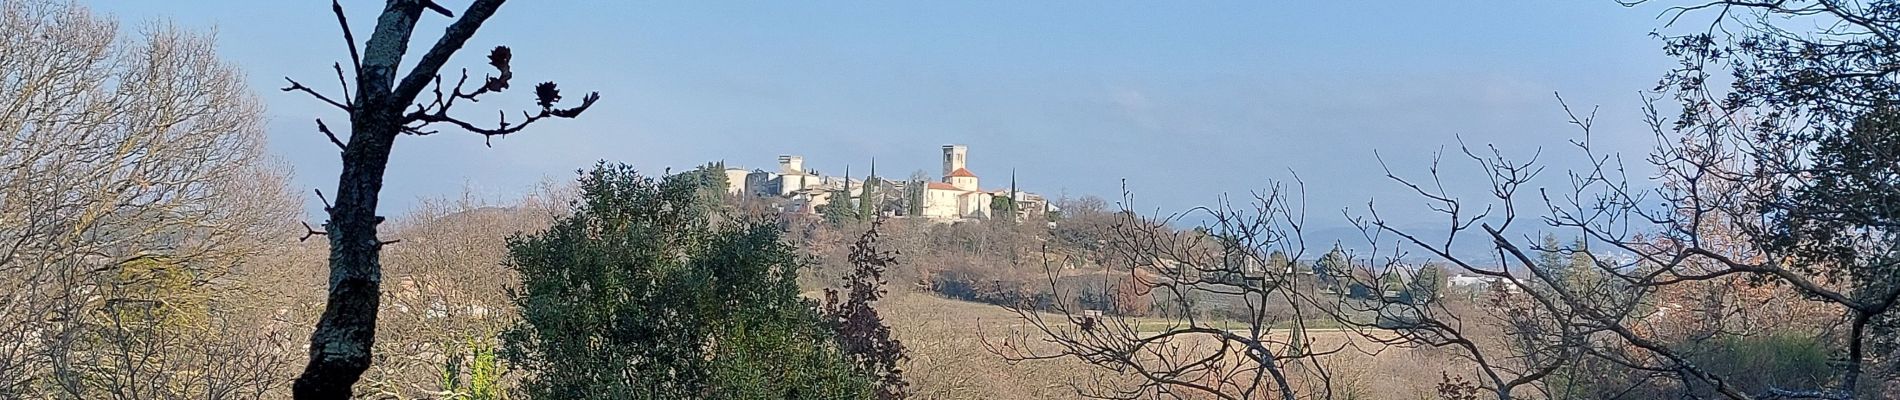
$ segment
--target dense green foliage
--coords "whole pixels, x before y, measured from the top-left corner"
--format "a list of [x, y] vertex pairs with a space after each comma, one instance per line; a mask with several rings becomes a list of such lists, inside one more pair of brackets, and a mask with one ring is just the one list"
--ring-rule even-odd
[[875, 175], [875, 166], [873, 166], [873, 174], [867, 177], [864, 182], [858, 206], [857, 214], [861, 220], [867, 220], [876, 219], [880, 212], [879, 211], [884, 204], [881, 193], [879, 191], [883, 183], [881, 179]]
[[558, 218], [548, 231], [510, 239], [508, 264], [522, 275], [517, 301], [523, 322], [505, 334], [507, 357], [530, 373], [524, 385], [529, 397], [557, 399], [667, 399], [862, 398], [870, 394], [872, 382], [854, 373], [811, 301], [799, 297], [795, 280], [801, 263], [791, 247], [782, 241], [777, 227], [762, 221], [726, 218], [719, 203], [705, 196], [720, 171], [703, 169], [657, 180], [640, 176], [626, 166], [599, 165], [581, 179], [582, 194], [571, 215]]
[[1000, 196], [992, 197], [990, 207], [994, 216], [1000, 220], [1013, 222], [1017, 219], [1019, 211], [1019, 207], [1012, 198]]
[[866, 214], [862, 214], [860, 208], [854, 205], [848, 190], [832, 190], [828, 197], [828, 202], [815, 207], [814, 212], [823, 215], [826, 222], [835, 226], [842, 226], [864, 221]]

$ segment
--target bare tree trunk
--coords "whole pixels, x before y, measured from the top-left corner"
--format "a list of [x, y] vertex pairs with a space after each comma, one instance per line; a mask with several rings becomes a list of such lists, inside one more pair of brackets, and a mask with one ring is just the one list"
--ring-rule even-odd
[[351, 386], [369, 366], [371, 348], [374, 342], [376, 317], [379, 308], [381, 272], [380, 255], [381, 240], [377, 236], [377, 227], [381, 218], [375, 214], [384, 173], [395, 136], [394, 128], [384, 127], [387, 134], [377, 135], [377, 123], [371, 118], [355, 118], [352, 139], [344, 157], [346, 161], [339, 179], [337, 203], [330, 208], [330, 222], [326, 227], [330, 241], [330, 288], [324, 311], [311, 338], [310, 360], [303, 374], [294, 384], [296, 398], [349, 398]]
[[[473, 100], [478, 96], [507, 89], [512, 75], [509, 65], [512, 54], [506, 47], [494, 48], [488, 62], [499, 71], [499, 76], [488, 76], [472, 91], [464, 91], [467, 73], [445, 94], [438, 70], [506, 0], [474, 0], [405, 76], [398, 71], [417, 21], [425, 9], [453, 17], [448, 10], [427, 0], [389, 0], [360, 58], [341, 6], [333, 0], [332, 6], [350, 49], [357, 88], [355, 96], [340, 96], [348, 101], [338, 103], [292, 80], [285, 91], [302, 91], [350, 114], [351, 130], [347, 145], [319, 121], [319, 130], [341, 149], [343, 165], [336, 192], [335, 204], [328, 207], [329, 219], [320, 233], [330, 239], [330, 283], [325, 309], [311, 337], [309, 363], [292, 388], [297, 399], [348, 399], [353, 385], [369, 367], [380, 300], [380, 248], [390, 243], [377, 238], [377, 228], [384, 218], [376, 214], [384, 174], [395, 139], [400, 134], [425, 135], [435, 133], [425, 128], [438, 122], [490, 137], [518, 132], [533, 122], [549, 117], [570, 118], [577, 116], [599, 98], [590, 93], [579, 107], [554, 109], [561, 96], [552, 82], [535, 86], [540, 111], [512, 124], [503, 117], [496, 129], [481, 128], [448, 114], [457, 99]], [[418, 95], [433, 82], [436, 96], [431, 102], [418, 102]], [[340, 62], [336, 67], [341, 82], [343, 71]], [[405, 113], [410, 104], [416, 104], [418, 109]]]
[[330, 267], [329, 290], [324, 309], [310, 339], [310, 358], [304, 371], [292, 387], [297, 399], [348, 399], [353, 385], [370, 364], [381, 291], [380, 240], [377, 236], [379, 195], [393, 142], [401, 127], [396, 115], [406, 101], [393, 101], [391, 91], [398, 67], [422, 7], [414, 1], [390, 0], [382, 14], [357, 73], [357, 94], [349, 108], [351, 133], [342, 155], [343, 165], [336, 192], [336, 203], [328, 208], [329, 220], [324, 227], [330, 242]]

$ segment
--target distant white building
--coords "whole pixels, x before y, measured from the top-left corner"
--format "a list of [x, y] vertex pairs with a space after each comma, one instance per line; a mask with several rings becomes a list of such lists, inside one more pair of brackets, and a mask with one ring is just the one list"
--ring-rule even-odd
[[1456, 274], [1447, 278], [1447, 284], [1448, 288], [1467, 290], [1474, 292], [1482, 292], [1488, 290], [1495, 285], [1502, 288], [1508, 292], [1516, 292], [1517, 288], [1509, 283], [1498, 277], [1492, 276], [1473, 276], [1460, 274]]
[[782, 155], [778, 157], [779, 168], [777, 172], [770, 172], [763, 170], [753, 170], [749, 171], [739, 168], [728, 168], [726, 172], [728, 179], [728, 191], [737, 194], [742, 193], [762, 197], [782, 197], [791, 196], [802, 191], [821, 188], [827, 183], [828, 179], [804, 169], [803, 156], [791, 155]]
[[[1052, 208], [1043, 196], [1014, 190], [1013, 176], [1010, 189], [985, 191], [981, 188], [979, 178], [967, 168], [967, 145], [943, 145], [942, 178], [936, 182], [921, 182], [921, 188], [911, 186], [911, 182], [885, 182], [879, 186], [894, 189], [878, 192], [881, 200], [901, 195], [901, 189], [918, 190], [916, 202], [905, 208], [904, 215], [922, 217], [941, 222], [995, 217], [992, 203], [999, 197], [1012, 199], [1021, 217], [1040, 216]], [[795, 155], [782, 155], [778, 157], [779, 169], [774, 171], [728, 168], [725, 172], [728, 179], [728, 193], [783, 199], [781, 211], [811, 213], [832, 200], [834, 191], [847, 191], [848, 201], [862, 201], [864, 182], [843, 177], [822, 176], [804, 168], [803, 157]], [[892, 210], [878, 210], [883, 214]]]
[[987, 218], [992, 216], [991, 203], [996, 195], [1008, 196], [1007, 192], [999, 193], [987, 192], [980, 189], [978, 176], [967, 169], [967, 146], [954, 144], [943, 146], [943, 174], [941, 182], [929, 182], [925, 187], [922, 211], [917, 215], [938, 220], [953, 220], [969, 218]]
[[822, 184], [823, 179], [815, 174], [804, 169], [802, 156], [790, 155], [783, 155], [779, 157], [780, 170], [772, 181], [771, 190], [773, 194], [780, 196], [788, 196], [806, 189], [816, 188]]
[[729, 168], [724, 169], [724, 173], [726, 178], [728, 194], [735, 195], [739, 195], [746, 192], [748, 181], [748, 177], [752, 172], [742, 168]]

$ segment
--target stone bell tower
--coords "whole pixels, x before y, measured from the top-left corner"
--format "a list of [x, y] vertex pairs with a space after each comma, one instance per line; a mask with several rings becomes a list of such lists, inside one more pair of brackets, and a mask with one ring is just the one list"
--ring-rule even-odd
[[978, 178], [966, 168], [967, 146], [953, 144], [943, 146], [943, 181], [952, 185], [961, 190], [972, 191], [978, 190]]

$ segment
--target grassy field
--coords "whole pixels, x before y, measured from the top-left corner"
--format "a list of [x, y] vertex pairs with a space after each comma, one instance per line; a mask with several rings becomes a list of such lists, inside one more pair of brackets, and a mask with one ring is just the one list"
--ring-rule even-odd
[[993, 305], [950, 300], [926, 294], [896, 293], [878, 305], [896, 335], [909, 349], [911, 358], [907, 374], [919, 399], [975, 399], [996, 400], [1076, 398], [1070, 383], [1089, 382], [1093, 370], [1087, 365], [1075, 360], [1054, 360], [1034, 362], [1010, 363], [986, 350], [982, 342], [984, 335], [994, 339], [1021, 325], [1015, 314]]
[[[1139, 332], [1157, 332], [1176, 327], [1187, 326], [1186, 321], [1173, 319], [1155, 318], [1131, 318], [1128, 322]], [[1231, 330], [1245, 330], [1249, 326], [1246, 322], [1231, 320], [1202, 320], [1201, 323], [1207, 326]], [[1341, 329], [1342, 325], [1331, 319], [1305, 321], [1304, 326], [1310, 331], [1324, 331]], [[1289, 321], [1272, 324], [1273, 330], [1284, 330], [1293, 328], [1296, 324]]]
[[[920, 399], [974, 399], [993, 400], [1078, 398], [1072, 385], [1126, 382], [1128, 378], [1072, 359], [1044, 360], [1010, 363], [986, 350], [982, 338], [994, 340], [1024, 327], [1016, 315], [997, 306], [950, 300], [927, 294], [895, 293], [878, 305], [896, 334], [910, 350], [911, 360], [906, 373]], [[1345, 350], [1320, 360], [1334, 377], [1336, 398], [1379, 399], [1411, 399], [1428, 398], [1442, 371], [1457, 374], [1464, 362], [1439, 349], [1379, 348], [1354, 338], [1353, 334], [1315, 326], [1310, 336], [1320, 343], [1315, 348], [1347, 346]], [[1159, 329], [1169, 321], [1141, 321]]]

